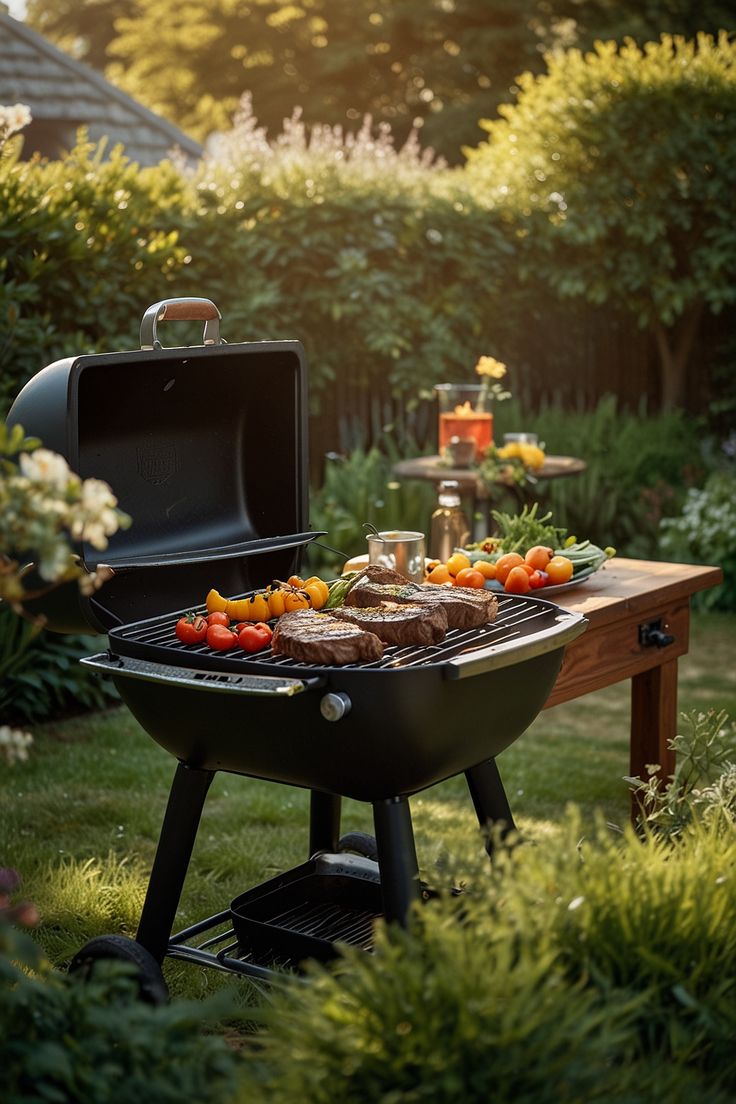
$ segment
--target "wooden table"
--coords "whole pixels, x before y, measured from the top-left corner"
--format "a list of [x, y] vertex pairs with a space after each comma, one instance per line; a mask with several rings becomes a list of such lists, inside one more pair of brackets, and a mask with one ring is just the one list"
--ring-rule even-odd
[[646, 764], [660, 764], [663, 780], [674, 772], [675, 756], [667, 745], [677, 732], [677, 660], [689, 650], [690, 596], [720, 583], [723, 577], [721, 568], [614, 558], [581, 585], [553, 596], [555, 601], [567, 609], [583, 614], [590, 622], [584, 633], [567, 647], [560, 673], [544, 709], [571, 700], [625, 679], [631, 679], [630, 775], [647, 779]]
[[[393, 465], [393, 474], [400, 479], [421, 479], [437, 484], [446, 480], [457, 481], [461, 493], [470, 499], [473, 519], [479, 514], [478, 524], [473, 531], [474, 539], [483, 539], [489, 532], [489, 510], [493, 503], [489, 488], [479, 476], [477, 468], [458, 468], [447, 466], [440, 456], [436, 455], [400, 461]], [[546, 456], [543, 468], [532, 475], [531, 488], [538, 481], [574, 475], [583, 472], [586, 468], [585, 462], [575, 457], [565, 456]], [[517, 484], [502, 483], [498, 485], [523, 493], [525, 489]]]

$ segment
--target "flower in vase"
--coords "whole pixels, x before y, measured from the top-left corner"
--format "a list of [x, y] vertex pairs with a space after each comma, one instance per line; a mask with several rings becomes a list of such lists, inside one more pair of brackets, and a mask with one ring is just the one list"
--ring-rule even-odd
[[481, 382], [481, 390], [479, 400], [482, 405], [489, 400], [502, 401], [511, 397], [511, 393], [498, 382], [507, 375], [507, 366], [493, 357], [487, 356], [481, 356], [475, 366], [475, 371]]

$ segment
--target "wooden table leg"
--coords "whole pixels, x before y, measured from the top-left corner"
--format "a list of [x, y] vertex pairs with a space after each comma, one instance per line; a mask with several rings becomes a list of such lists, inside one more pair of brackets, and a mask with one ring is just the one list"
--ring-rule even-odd
[[632, 677], [631, 714], [630, 774], [646, 781], [647, 777], [646, 764], [660, 764], [659, 776], [663, 783], [673, 774], [675, 767], [675, 754], [668, 746], [668, 741], [675, 737], [677, 724], [677, 658]]

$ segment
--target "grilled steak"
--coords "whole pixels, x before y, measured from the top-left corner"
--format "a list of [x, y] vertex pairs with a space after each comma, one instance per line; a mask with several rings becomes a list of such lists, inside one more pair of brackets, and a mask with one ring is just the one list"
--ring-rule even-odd
[[298, 661], [330, 666], [381, 659], [384, 647], [378, 636], [357, 626], [330, 616], [329, 612], [322, 613], [311, 609], [303, 609], [284, 614], [279, 618], [271, 643], [273, 654], [285, 654]]
[[444, 638], [448, 625], [446, 610], [441, 604], [384, 602], [380, 606], [363, 608], [348, 605], [329, 611], [333, 617], [376, 634], [385, 643], [402, 646], [413, 645], [425, 646], [438, 643]]
[[449, 628], [465, 629], [482, 625], [495, 619], [498, 607], [497, 599], [490, 591], [433, 584], [416, 584], [404, 580], [400, 583], [375, 582], [371, 579], [358, 578], [345, 598], [345, 606], [376, 607], [383, 602], [398, 603], [420, 603], [424, 605], [441, 604], [446, 611]]

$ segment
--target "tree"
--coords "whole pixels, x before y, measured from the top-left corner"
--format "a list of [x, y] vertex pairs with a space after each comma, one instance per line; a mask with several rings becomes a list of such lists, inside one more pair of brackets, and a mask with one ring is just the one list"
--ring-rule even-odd
[[575, 40], [572, 44], [583, 50], [592, 48], [596, 40], [614, 39], [621, 42], [628, 36], [640, 44], [657, 39], [664, 33], [692, 38], [703, 32], [716, 35], [722, 29], [731, 31], [736, 29], [736, 12], [732, 0], [701, 0], [696, 4], [689, 0], [554, 0], [553, 5], [556, 17], [560, 20], [568, 19], [573, 21], [574, 27], [568, 30]]
[[724, 32], [717, 38], [700, 34], [695, 42], [666, 36], [641, 48], [634, 44], [598, 43], [590, 54], [574, 50], [547, 58], [548, 74], [523, 76], [517, 103], [500, 108], [500, 120], [483, 122], [489, 140], [468, 154], [467, 174], [486, 203], [504, 206], [526, 245], [525, 269], [548, 281], [560, 296], [582, 297], [595, 304], [609, 303], [635, 313], [640, 325], [653, 331], [659, 352], [662, 408], [682, 405], [688, 363], [704, 309], [716, 312], [736, 300], [736, 235], [733, 228], [733, 181], [736, 177], [736, 47]]
[[389, 122], [400, 144], [414, 125], [423, 128], [423, 142], [452, 160], [458, 160], [461, 143], [480, 140], [477, 119], [493, 114], [498, 104], [508, 100], [517, 72], [543, 68], [543, 48], [557, 42], [553, 27], [542, 18], [542, 0], [349, 0], [303, 0], [298, 4], [269, 0], [189, 0], [184, 6], [176, 0], [29, 0], [29, 20], [35, 27], [81, 59], [104, 69], [108, 78], [201, 140], [214, 130], [227, 130], [243, 93], [250, 91], [256, 116], [273, 135], [299, 105], [306, 123], [339, 124], [356, 130], [365, 114], [371, 114], [376, 123]]

